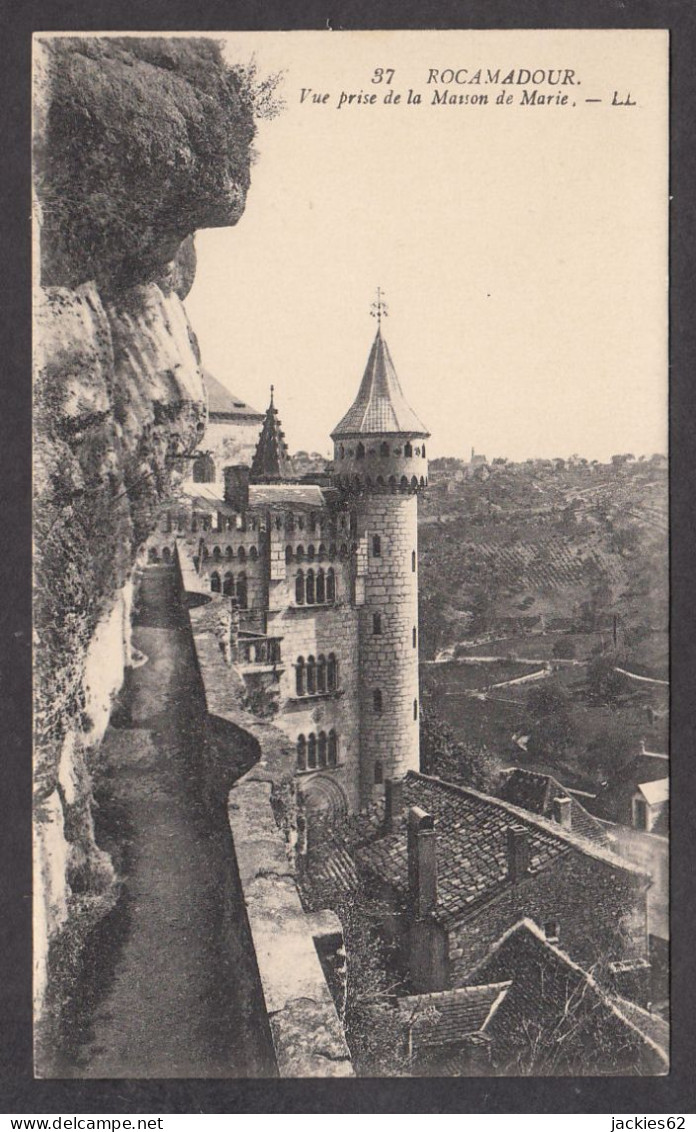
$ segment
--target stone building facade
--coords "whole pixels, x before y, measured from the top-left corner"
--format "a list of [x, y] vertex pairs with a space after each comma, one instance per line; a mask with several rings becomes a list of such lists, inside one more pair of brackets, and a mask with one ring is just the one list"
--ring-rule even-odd
[[198, 573], [202, 593], [218, 593], [231, 599], [229, 658], [245, 678], [251, 708], [272, 718], [296, 747], [296, 772], [310, 827], [322, 818], [333, 819], [367, 806], [382, 795], [385, 780], [419, 768], [418, 593], [417, 496], [427, 486], [426, 430], [406, 403], [380, 325], [356, 399], [332, 434], [335, 456], [333, 473], [299, 479], [295, 476], [272, 392], [250, 468], [241, 463], [224, 468], [223, 483], [187, 481], [180, 497], [163, 516], [145, 551], [148, 562], [173, 561], [175, 540], [184, 538]]

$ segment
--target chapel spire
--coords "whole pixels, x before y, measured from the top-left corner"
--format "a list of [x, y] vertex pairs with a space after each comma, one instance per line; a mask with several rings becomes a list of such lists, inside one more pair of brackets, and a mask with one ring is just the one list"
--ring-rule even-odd
[[255, 454], [251, 466], [250, 483], [266, 483], [279, 482], [293, 478], [293, 468], [278, 412], [274, 404], [274, 386], [270, 386], [270, 401], [265, 417]]

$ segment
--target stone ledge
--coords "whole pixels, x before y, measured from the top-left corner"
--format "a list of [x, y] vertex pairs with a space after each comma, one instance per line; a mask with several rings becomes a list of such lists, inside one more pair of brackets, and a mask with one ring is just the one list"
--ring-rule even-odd
[[[208, 605], [188, 608], [195, 651], [209, 715], [222, 719], [252, 738], [258, 748], [259, 760], [228, 792], [227, 810], [241, 888], [280, 1077], [349, 1077], [354, 1075], [345, 1035], [316, 950], [315, 939], [341, 932], [340, 921], [330, 913], [308, 916], [302, 908], [287, 843], [275, 820], [271, 802], [273, 790], [290, 784], [294, 774], [296, 752], [280, 729], [243, 711], [239, 701], [240, 682], [226, 662], [214, 631], [215, 606], [222, 608], [222, 599], [213, 594]], [[183, 567], [189, 549], [177, 539], [175, 556], [183, 589], [193, 584], [192, 566]]]

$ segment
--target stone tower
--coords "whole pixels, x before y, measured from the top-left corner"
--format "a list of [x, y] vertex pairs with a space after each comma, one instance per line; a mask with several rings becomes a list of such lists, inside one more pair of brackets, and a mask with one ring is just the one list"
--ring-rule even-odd
[[419, 768], [418, 569], [417, 530], [417, 493], [427, 486], [426, 440], [430, 435], [405, 400], [381, 327], [381, 304], [377, 304], [378, 328], [356, 400], [331, 434], [334, 444], [334, 482], [351, 501], [354, 518], [354, 599], [359, 611], [360, 803], [366, 805], [378, 795], [384, 780]]

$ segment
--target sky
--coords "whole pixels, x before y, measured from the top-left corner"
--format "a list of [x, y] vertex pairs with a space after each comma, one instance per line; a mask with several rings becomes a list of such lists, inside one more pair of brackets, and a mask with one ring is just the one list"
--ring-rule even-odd
[[[271, 382], [291, 450], [330, 451], [329, 434], [356, 394], [376, 327], [369, 310], [378, 286], [384, 290], [389, 312], [383, 327], [407, 400], [431, 431], [430, 455], [468, 457], [470, 450], [511, 459], [579, 455], [606, 461], [613, 453], [667, 451], [667, 33], [658, 31], [321, 32], [235, 33], [224, 40], [229, 62], [255, 60], [260, 74], [283, 72], [280, 90], [286, 106], [275, 119], [260, 122], [246, 210], [236, 227], [197, 232], [198, 275], [185, 303], [208, 369], [237, 395], [263, 411]], [[488, 96], [488, 104], [432, 104], [433, 91]], [[574, 71], [566, 85], [526, 81], [525, 72]], [[565, 105], [522, 104], [522, 90], [569, 97]], [[449, 72], [470, 80], [479, 68], [494, 73], [493, 83], [448, 82]], [[340, 94], [378, 95], [374, 104], [357, 99], [338, 107]], [[407, 102], [409, 89], [421, 95], [421, 103]]]

